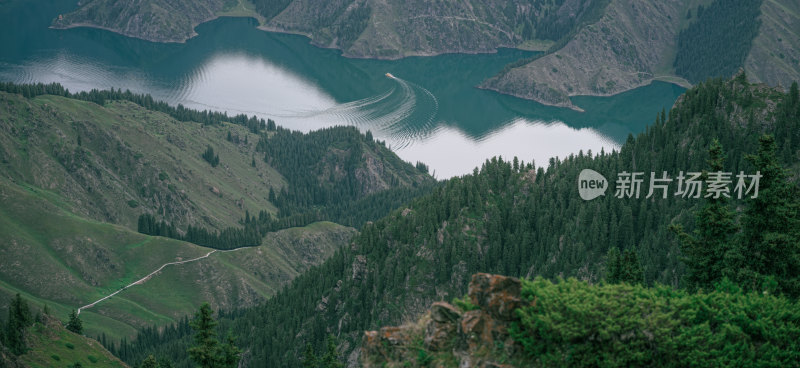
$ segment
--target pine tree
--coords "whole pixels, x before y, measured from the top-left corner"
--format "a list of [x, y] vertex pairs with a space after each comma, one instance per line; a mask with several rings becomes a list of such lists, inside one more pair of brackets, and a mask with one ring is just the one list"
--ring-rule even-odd
[[311, 344], [307, 342], [303, 357], [302, 368], [318, 368], [318, 360], [314, 352], [314, 350]]
[[235, 339], [231, 331], [228, 332], [223, 345], [217, 339], [216, 327], [218, 323], [213, 318], [211, 309], [208, 303], [204, 303], [196, 314], [190, 325], [195, 331], [194, 338], [194, 345], [188, 349], [188, 353], [193, 361], [203, 368], [230, 368], [237, 367], [241, 356], [241, 351], [235, 344]]
[[800, 219], [797, 187], [788, 180], [788, 174], [777, 160], [775, 139], [769, 135], [764, 135], [759, 140], [758, 154], [746, 157], [761, 175], [758, 197], [749, 199], [742, 221], [742, 235], [730, 258], [735, 261], [730, 265], [732, 278], [749, 290], [763, 290], [765, 285], [777, 282], [779, 290], [795, 297], [800, 295], [800, 232]]
[[[728, 261], [724, 260], [731, 257], [730, 250], [733, 237], [738, 229], [734, 220], [734, 213], [730, 208], [726, 197], [722, 196], [716, 199], [712, 196], [705, 199], [704, 207], [696, 213], [695, 220], [696, 228], [692, 234], [686, 233], [680, 225], [671, 225], [669, 230], [678, 235], [684, 262], [688, 267], [688, 271], [685, 281], [690, 289], [702, 288], [707, 290], [712, 289], [715, 283], [721, 280], [728, 267]], [[715, 139], [709, 149], [709, 162], [710, 172], [724, 171], [724, 151], [719, 141]]]
[[640, 284], [644, 282], [643, 269], [637, 253], [634, 249], [626, 249], [623, 253], [620, 259], [620, 281], [632, 284]]
[[605, 278], [606, 282], [611, 283], [617, 283], [621, 282], [620, 254], [618, 247], [611, 247], [607, 253], [605, 271]]
[[67, 330], [77, 334], [82, 334], [83, 330], [82, 321], [73, 309], [69, 316], [69, 320], [66, 326]]
[[142, 363], [139, 368], [161, 368], [159, 363], [153, 355], [149, 355]]
[[638, 257], [638, 253], [630, 248], [620, 253], [617, 247], [611, 247], [607, 254], [605, 278], [606, 282], [611, 283], [619, 283], [623, 282], [631, 284], [641, 284], [644, 280], [643, 269]]
[[8, 311], [8, 320], [5, 333], [5, 343], [12, 353], [19, 355], [23, 354], [27, 349], [24, 337], [24, 331], [32, 322], [32, 317], [27, 303], [18, 292], [10, 305]]
[[193, 339], [195, 344], [187, 350], [193, 361], [202, 368], [215, 368], [218, 358], [219, 343], [216, 337], [216, 330], [217, 322], [213, 319], [211, 309], [208, 303], [204, 303], [196, 314], [190, 325], [195, 331]]
[[233, 368], [237, 367], [241, 356], [241, 351], [235, 344], [235, 340], [231, 331], [229, 330], [225, 340], [225, 344], [222, 345], [220, 354], [219, 359], [222, 367], [229, 368]]
[[321, 357], [320, 362], [320, 368], [344, 368], [344, 364], [339, 361], [339, 354], [337, 350], [336, 339], [332, 334], [328, 336], [326, 343], [326, 353]]

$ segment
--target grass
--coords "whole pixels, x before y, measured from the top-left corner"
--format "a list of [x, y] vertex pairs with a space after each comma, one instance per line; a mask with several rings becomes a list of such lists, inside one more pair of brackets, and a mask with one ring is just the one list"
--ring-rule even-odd
[[[163, 208], [183, 230], [190, 224], [219, 229], [238, 225], [246, 210], [255, 215], [259, 210], [276, 211], [267, 198], [270, 187], [280, 188], [287, 184], [283, 177], [254, 153], [258, 137], [239, 125], [203, 126], [195, 123], [179, 122], [162, 113], [153, 112], [127, 102], [109, 102], [105, 106], [54, 96], [42, 96], [31, 99], [0, 92], [0, 229], [0, 315], [5, 314], [9, 299], [18, 292], [38, 308], [46, 303], [58, 319], [64, 321], [72, 310], [96, 301], [153, 272], [165, 263], [199, 257], [212, 249], [170, 239], [142, 235], [135, 231], [138, 214], [159, 212]], [[331, 255], [337, 247], [347, 244], [355, 230], [330, 223], [319, 223], [269, 234], [259, 247], [227, 253], [219, 252], [198, 262], [168, 266], [142, 285], [132, 286], [80, 314], [89, 336], [104, 334], [111, 340], [133, 336], [139, 327], [172, 322], [195, 311], [204, 301], [217, 308], [245, 307], [264, 300], [297, 275]], [[212, 169], [199, 155], [210, 144], [220, 156], [220, 165]], [[226, 140], [229, 131], [250, 143], [235, 144]], [[67, 356], [59, 355], [63, 364], [74, 364]], [[219, 189], [223, 196], [211, 195], [211, 186]], [[139, 205], [133, 209], [129, 204], [133, 199]], [[250, 165], [255, 154], [256, 169]]]
[[[0, 258], [0, 306], [5, 307], [12, 296], [19, 292], [34, 305], [48, 304], [57, 318], [65, 321], [70, 311], [107, 295], [159, 268], [163, 263], [205, 255], [210, 249], [169, 239], [142, 235], [123, 227], [81, 218], [62, 209], [34, 191], [0, 180]], [[302, 228], [288, 229], [268, 236], [260, 247], [227, 253], [217, 253], [198, 262], [169, 266], [142, 285], [133, 286], [81, 314], [88, 335], [95, 336], [104, 333], [112, 340], [135, 334], [135, 329], [146, 325], [170, 323], [194, 311], [202, 302], [209, 301], [215, 306], [227, 308], [254, 304], [267, 298], [310, 265], [321, 262], [349, 240], [352, 230], [332, 223], [321, 223]]]
[[556, 42], [548, 40], [526, 40], [517, 46], [517, 48], [524, 50], [531, 51], [539, 51], [544, 52], [549, 50], [551, 46]]
[[64, 367], [79, 363], [85, 367], [97, 367], [101, 368], [126, 367], [123, 363], [103, 348], [98, 342], [75, 334], [66, 330], [55, 320], [47, 320], [43, 323], [35, 323], [33, 327], [28, 329], [29, 346], [30, 350], [20, 357], [21, 362], [32, 368], [47, 367]]
[[251, 17], [256, 19], [259, 23], [259, 25], [264, 25], [269, 21], [256, 11], [255, 6], [252, 2], [245, 0], [237, 0], [237, 4], [233, 6], [218, 13], [217, 15], [223, 17]]

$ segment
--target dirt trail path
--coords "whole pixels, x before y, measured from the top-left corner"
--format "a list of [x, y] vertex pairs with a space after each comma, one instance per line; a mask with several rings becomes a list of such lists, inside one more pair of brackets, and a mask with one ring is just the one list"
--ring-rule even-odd
[[230, 252], [253, 247], [244, 247], [240, 248], [227, 250], [212, 250], [203, 256], [187, 260], [170, 262], [164, 264], [154, 271], [140, 279], [102, 298], [91, 303], [78, 308], [77, 311], [78, 316], [82, 310], [90, 308], [101, 302], [106, 300], [127, 289], [133, 286], [142, 284], [166, 267], [172, 265], [178, 265], [198, 261], [207, 258], [212, 254], [218, 252]]

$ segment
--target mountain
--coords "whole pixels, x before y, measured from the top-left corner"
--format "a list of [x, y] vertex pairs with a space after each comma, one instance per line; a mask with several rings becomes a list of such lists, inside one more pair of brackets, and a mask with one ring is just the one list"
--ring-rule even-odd
[[752, 80], [786, 88], [794, 81], [800, 80], [800, 39], [794, 31], [800, 24], [800, 8], [795, 2], [778, 0], [715, 1], [706, 7], [693, 1], [646, 1], [612, 0], [600, 20], [581, 29], [560, 47], [553, 47], [544, 54], [531, 61], [509, 66], [502, 72], [484, 82], [481, 87], [552, 105], [576, 108], [568, 97], [579, 95], [610, 95], [648, 84], [654, 80], [664, 80], [684, 85], [697, 83], [711, 77], [730, 77], [742, 67]]
[[[58, 318], [124, 288], [120, 293], [80, 312], [91, 337], [103, 334], [114, 341], [134, 335], [140, 327], [173, 323], [207, 300], [217, 310], [261, 304], [293, 278], [326, 259], [348, 243], [356, 230], [327, 220], [358, 225], [386, 214], [391, 208], [431, 186], [434, 178], [398, 158], [381, 143], [353, 128], [337, 127], [307, 134], [285, 130], [272, 121], [191, 110], [154, 101], [150, 97], [119, 91], [95, 91], [72, 94], [57, 85], [16, 85], [3, 82], [0, 94], [0, 259], [0, 303], [18, 293], [38, 304], [48, 304]], [[216, 166], [203, 156], [211, 147]], [[284, 214], [283, 205], [291, 204], [296, 211]], [[148, 218], [158, 226], [142, 228]], [[131, 284], [159, 270], [139, 284]]]
[[[614, 247], [639, 255], [633, 257], [642, 267], [641, 283], [680, 287], [687, 272], [678, 238], [669, 231], [670, 225], [680, 224], [690, 232], [694, 227], [694, 213], [704, 200], [670, 195], [646, 199], [645, 186], [639, 198], [617, 198], [612, 188], [602, 197], [586, 202], [577, 195], [576, 179], [585, 168], [594, 170], [613, 182], [622, 172], [668, 172], [673, 179], [678, 173], [708, 169], [709, 147], [716, 138], [725, 150], [725, 171], [751, 173], [757, 171], [745, 157], [759, 150], [758, 136], [764, 132], [776, 135], [778, 160], [791, 170], [790, 180], [796, 180], [800, 167], [796, 159], [800, 146], [800, 99], [795, 85], [789, 94], [762, 84], [750, 84], [742, 74], [731, 80], [713, 79], [685, 91], [668, 114], [662, 111], [644, 133], [628, 139], [618, 152], [584, 152], [559, 159], [554, 157], [545, 167], [526, 162], [491, 159], [470, 175], [450, 179], [426, 194], [411, 201], [381, 219], [365, 225], [351, 243], [317, 267], [313, 267], [263, 305], [230, 313], [220, 320], [223, 330], [230, 328], [245, 342], [246, 361], [253, 365], [300, 367], [303, 347], [310, 343], [319, 352], [329, 333], [339, 338], [339, 351], [351, 366], [357, 366], [361, 355], [363, 331], [415, 321], [436, 301], [450, 301], [465, 295], [468, 277], [479, 272], [502, 274], [516, 277], [575, 278], [595, 284], [603, 279], [609, 250]], [[132, 364], [141, 360], [145, 352], [168, 356], [176, 362], [186, 362], [181, 350], [188, 344], [188, 336], [148, 334], [137, 339], [138, 351], [121, 357]], [[750, 199], [732, 200], [732, 207], [741, 212]]]
[[[4, 177], [18, 183], [24, 183], [50, 191], [64, 198], [69, 210], [83, 217], [126, 226], [135, 229], [138, 216], [143, 213], [159, 213], [166, 220], [181, 226], [194, 225], [218, 229], [237, 225], [246, 209], [263, 209], [276, 211], [266, 195], [270, 188], [278, 189], [285, 184], [279, 173], [258, 159], [256, 170], [250, 167], [258, 135], [251, 133], [244, 127], [231, 124], [218, 126], [182, 123], [163, 113], [148, 110], [128, 101], [112, 101], [102, 107], [94, 103], [48, 95], [29, 100], [19, 95], [2, 93], [0, 115]], [[215, 148], [222, 164], [213, 168], [200, 155], [210, 146]], [[243, 139], [249, 135], [250, 144], [228, 142], [225, 138], [229, 131]]]
[[[585, 0], [559, 1], [538, 0], [500, 1], [488, 0], [457, 2], [349, 0], [327, 2], [323, 4], [308, 0], [283, 1], [285, 8], [274, 15], [262, 28], [275, 31], [305, 34], [311, 38], [313, 43], [320, 46], [339, 48], [349, 57], [374, 57], [391, 59], [415, 55], [429, 55], [458, 52], [468, 53], [493, 52], [500, 47], [516, 47], [531, 39], [534, 33], [562, 34], [569, 31], [577, 24], [592, 16], [602, 8], [605, 2]], [[282, 3], [273, 1], [255, 1], [257, 8], [260, 3]], [[281, 9], [278, 4], [274, 9]]]
[[681, 1], [667, 1], [663, 2], [612, 0], [606, 8], [601, 19], [582, 28], [561, 47], [526, 64], [510, 68], [483, 83], [481, 87], [558, 106], [574, 107], [568, 96], [581, 95], [610, 95], [648, 84], [659, 75], [669, 75], [672, 54], [676, 47], [676, 39], [685, 14], [686, 4]]
[[[246, 212], [274, 214], [279, 210], [274, 203], [293, 202], [300, 208], [339, 205], [366, 198], [393, 188], [409, 188], [434, 181], [430, 176], [400, 159], [384, 146], [365, 136], [352, 127], [335, 127], [305, 135], [278, 127], [273, 123], [242, 115], [231, 117], [219, 113], [199, 112], [154, 101], [150, 97], [118, 91], [71, 94], [56, 85], [24, 86], [5, 84], [7, 90], [28, 94], [33, 99], [1, 92], [0, 122], [4, 176], [13, 182], [24, 183], [51, 191], [63, 197], [69, 210], [87, 218], [137, 228], [139, 215], [152, 214], [181, 229], [190, 225], [216, 230], [240, 226]], [[218, 162], [210, 163], [202, 156], [210, 149]], [[303, 198], [303, 203], [296, 203], [298, 196]], [[270, 200], [270, 191], [277, 197]]]

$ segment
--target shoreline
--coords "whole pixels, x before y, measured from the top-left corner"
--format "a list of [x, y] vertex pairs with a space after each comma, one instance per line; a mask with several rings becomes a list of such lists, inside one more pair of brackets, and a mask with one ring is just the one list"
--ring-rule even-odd
[[[48, 28], [53, 29], [93, 28], [111, 32], [127, 37], [134, 38], [154, 43], [177, 44], [185, 44], [188, 40], [200, 35], [194, 30], [198, 25], [224, 17], [237, 18], [251, 18], [260, 23], [255, 28], [261, 31], [282, 34], [288, 34], [302, 36], [308, 39], [310, 45], [318, 48], [339, 50], [341, 57], [353, 59], [365, 59], [391, 61], [403, 59], [409, 57], [430, 57], [448, 54], [463, 54], [467, 55], [494, 54], [498, 52], [499, 47], [485, 52], [475, 51], [415, 52], [394, 57], [358, 55], [353, 55], [335, 46], [323, 45], [315, 42], [312, 35], [304, 32], [288, 30], [280, 27], [262, 25], [256, 16], [216, 15], [193, 26], [191, 35], [186, 38], [161, 40], [125, 33], [119, 30], [90, 23], [73, 23], [66, 25], [51, 24]], [[652, 78], [646, 82], [635, 87], [609, 94], [592, 93], [588, 94], [569, 94], [570, 103], [556, 103], [523, 96], [519, 94], [502, 90], [486, 85], [485, 81], [475, 86], [476, 88], [493, 92], [558, 108], [564, 108], [579, 112], [586, 112], [582, 108], [572, 103], [571, 98], [580, 96], [601, 97], [610, 97], [650, 85], [654, 81], [660, 81], [673, 84], [688, 89], [693, 85], [677, 75], [659, 75]], [[486, 79], [491, 79], [493, 76]]]

